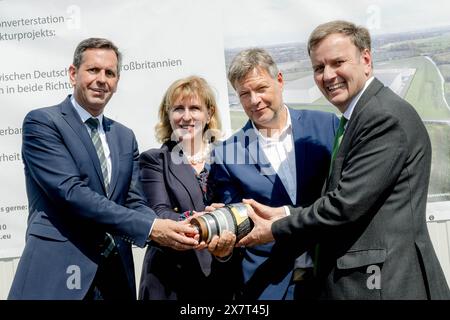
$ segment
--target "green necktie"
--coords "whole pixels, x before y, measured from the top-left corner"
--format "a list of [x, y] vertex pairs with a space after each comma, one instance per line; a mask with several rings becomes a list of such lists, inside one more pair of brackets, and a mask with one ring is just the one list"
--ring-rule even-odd
[[[348, 121], [343, 115], [340, 120], [339, 126], [336, 133], [333, 146], [330, 164], [329, 169], [329, 174], [331, 174], [332, 167], [341, 143], [345, 130], [345, 126]], [[320, 245], [316, 244], [315, 248], [314, 257], [314, 267], [313, 271], [315, 276], [317, 275], [318, 261]]]
[[343, 115], [340, 120], [339, 126], [336, 133], [333, 146], [329, 170], [329, 175], [331, 172], [331, 170], [338, 151], [345, 131], [345, 126], [348, 121]]
[[98, 132], [99, 120], [92, 117], [86, 120], [86, 124], [90, 127], [91, 131], [91, 138], [97, 153], [100, 162], [103, 179], [105, 189], [108, 196], [109, 190], [109, 181], [108, 174], [107, 161], [104, 152], [103, 146]]

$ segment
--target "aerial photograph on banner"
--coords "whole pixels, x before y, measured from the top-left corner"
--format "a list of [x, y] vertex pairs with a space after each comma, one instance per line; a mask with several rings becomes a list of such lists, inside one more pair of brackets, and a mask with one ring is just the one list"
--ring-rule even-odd
[[[429, 133], [433, 149], [433, 158], [428, 200], [430, 202], [450, 200], [450, 24], [448, 18], [450, 3], [443, 1], [428, 1], [412, 0], [406, 7], [403, 1], [342, 1], [338, 3], [331, 1], [321, 1], [317, 3], [303, 1], [283, 0], [275, 2], [268, 0], [248, 0], [239, 4], [239, 10], [234, 10], [238, 4], [236, 0], [224, 2], [224, 33], [225, 57], [227, 68], [237, 52], [250, 47], [263, 47], [273, 56], [283, 75], [285, 83], [283, 97], [286, 105], [293, 108], [321, 110], [338, 113], [336, 109], [324, 98], [314, 82], [311, 65], [307, 50], [308, 36], [316, 26], [327, 21], [339, 19], [348, 20], [368, 28], [372, 37], [372, 52], [374, 64], [374, 74], [379, 80], [413, 105], [424, 122]], [[228, 83], [231, 125], [233, 130], [238, 130], [248, 119], [241, 106], [232, 86]]]

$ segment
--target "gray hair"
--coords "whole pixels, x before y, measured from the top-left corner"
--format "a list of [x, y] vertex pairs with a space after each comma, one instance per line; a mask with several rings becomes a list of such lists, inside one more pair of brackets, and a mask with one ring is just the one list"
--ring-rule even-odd
[[371, 50], [371, 41], [370, 34], [367, 28], [361, 26], [357, 26], [351, 22], [340, 20], [336, 20], [334, 21], [328, 22], [320, 25], [314, 29], [309, 38], [308, 43], [308, 54], [310, 55], [311, 50], [316, 46], [324, 39], [329, 35], [338, 33], [343, 34], [349, 37], [352, 42], [359, 50], [361, 52], [365, 49]]
[[122, 55], [119, 51], [116, 45], [109, 40], [102, 38], [89, 38], [80, 42], [77, 46], [74, 53], [73, 61], [73, 65], [78, 69], [81, 65], [83, 58], [83, 54], [85, 50], [92, 49], [109, 49], [114, 51], [116, 55], [117, 59], [117, 74], [120, 74], [122, 59]]
[[273, 59], [268, 52], [263, 49], [259, 48], [252, 48], [239, 52], [233, 59], [229, 68], [228, 74], [228, 78], [231, 84], [235, 90], [235, 83], [243, 79], [249, 72], [258, 67], [259, 67], [267, 71], [270, 76], [274, 79], [276, 79], [278, 75], [279, 71], [277, 66]]

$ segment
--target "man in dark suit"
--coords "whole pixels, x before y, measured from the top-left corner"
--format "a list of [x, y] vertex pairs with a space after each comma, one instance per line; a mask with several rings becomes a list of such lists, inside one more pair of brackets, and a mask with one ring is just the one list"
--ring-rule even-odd
[[283, 255], [295, 255], [305, 250], [307, 246], [317, 244], [316, 267], [318, 277], [322, 284], [321, 297], [327, 299], [450, 299], [447, 283], [429, 237], [425, 219], [425, 215], [431, 159], [431, 145], [426, 129], [414, 108], [373, 77], [370, 36], [368, 30], [345, 21], [333, 21], [317, 27], [310, 36], [308, 48], [314, 72], [315, 82], [327, 99], [343, 113], [342, 125], [336, 136], [334, 161], [322, 196], [309, 207], [290, 207], [290, 215], [286, 218], [284, 208], [270, 208], [252, 200], [246, 201], [252, 205], [258, 215], [250, 213], [255, 222], [255, 228], [239, 245], [252, 245], [274, 240], [278, 250], [283, 249]]
[[[214, 160], [210, 175], [214, 192], [218, 197], [217, 202], [230, 203], [241, 202], [243, 198], [253, 198], [268, 205], [278, 206], [283, 204], [300, 205], [309, 205], [320, 196], [321, 189], [328, 172], [331, 148], [338, 120], [334, 114], [316, 111], [290, 109], [283, 102], [282, 92], [284, 83], [283, 78], [271, 56], [263, 49], [249, 49], [240, 52], [233, 60], [229, 68], [228, 77], [238, 95], [249, 120], [243, 128], [215, 149]], [[294, 282], [298, 280], [297, 288], [303, 287], [302, 291], [311, 286], [309, 274], [312, 274], [312, 260], [308, 254], [301, 255], [296, 262], [290, 261], [289, 266], [282, 274], [272, 277], [271, 271], [264, 274], [258, 272], [260, 265], [264, 264], [272, 249], [271, 243], [244, 250], [242, 264], [244, 283], [241, 294], [243, 299], [268, 299], [272, 300], [293, 299], [294, 293]]]
[[104, 108], [116, 90], [119, 77], [121, 56], [116, 46], [107, 39], [90, 38], [81, 42], [76, 48], [73, 63], [69, 68], [70, 79], [75, 92], [58, 105], [32, 111], [24, 118], [22, 150], [25, 168], [26, 185], [29, 204], [29, 213], [26, 243], [9, 295], [9, 299], [135, 299], [136, 295], [134, 270], [131, 243], [144, 247], [150, 240], [182, 250], [193, 247], [198, 243], [183, 234], [194, 231], [186, 224], [166, 219], [157, 219], [155, 213], [147, 207], [140, 190], [137, 143], [132, 130], [102, 115]]

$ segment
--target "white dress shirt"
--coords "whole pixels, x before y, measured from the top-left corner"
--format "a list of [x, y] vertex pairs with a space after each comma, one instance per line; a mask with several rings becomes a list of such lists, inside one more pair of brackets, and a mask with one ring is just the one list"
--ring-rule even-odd
[[287, 113], [287, 119], [286, 124], [280, 132], [277, 132], [270, 137], [264, 134], [264, 130], [258, 130], [252, 122], [254, 129], [257, 134], [259, 145], [269, 163], [274, 171], [279, 177], [292, 202], [295, 203], [297, 194], [296, 173], [297, 173], [296, 164], [294, 144], [292, 132], [292, 124], [289, 111], [285, 105], [284, 107]]
[[[372, 81], [373, 81], [374, 77], [372, 76], [366, 81], [365, 85], [361, 91], [353, 98], [343, 115], [344, 118], [348, 120], [350, 120], [351, 116], [356, 105], [360, 98]], [[347, 121], [345, 128], [347, 127], [348, 123]]]
[[[297, 179], [296, 157], [295, 152], [291, 117], [288, 109], [285, 105], [284, 107], [287, 113], [287, 120], [283, 129], [278, 133], [276, 133], [269, 137], [263, 134], [264, 130], [258, 130], [252, 122], [254, 129], [257, 134], [259, 145], [263, 151], [266, 158], [269, 161], [272, 168], [279, 177], [291, 200], [292, 204], [296, 204], [297, 192]], [[313, 262], [308, 253], [305, 253], [296, 259], [295, 264], [295, 268], [309, 268], [313, 267]], [[289, 214], [289, 210], [287, 206], [283, 206], [287, 215]]]

